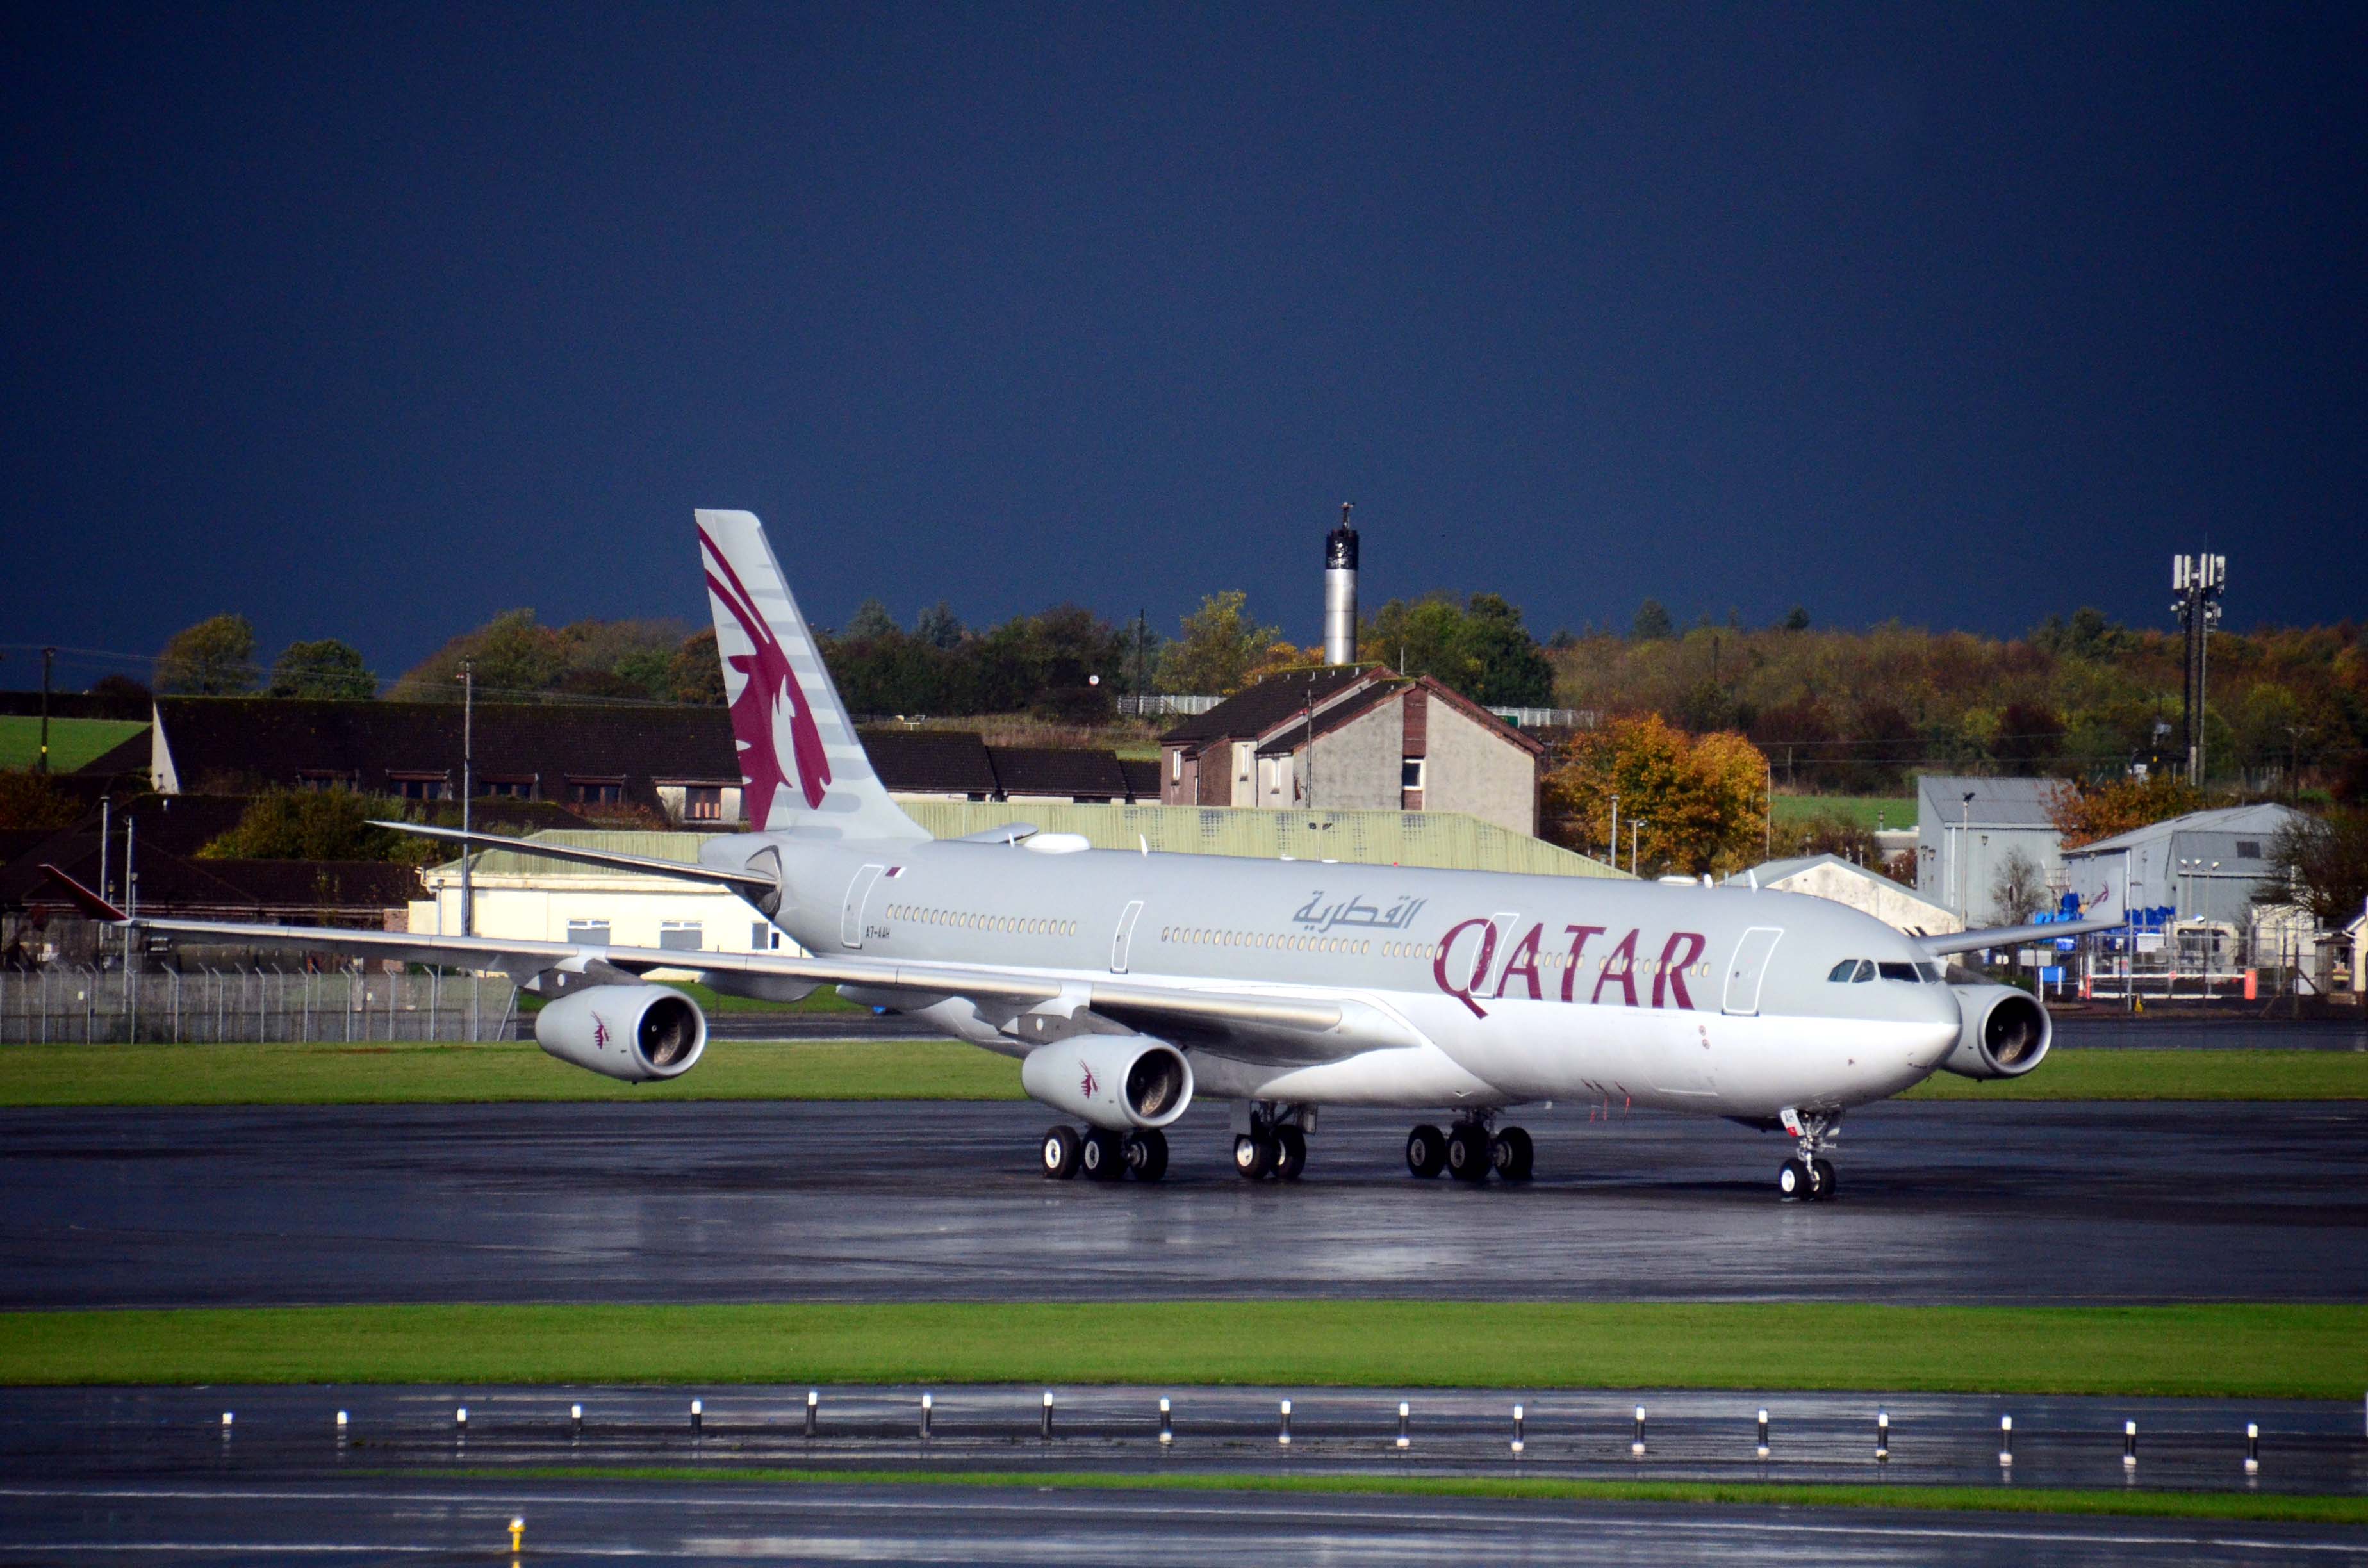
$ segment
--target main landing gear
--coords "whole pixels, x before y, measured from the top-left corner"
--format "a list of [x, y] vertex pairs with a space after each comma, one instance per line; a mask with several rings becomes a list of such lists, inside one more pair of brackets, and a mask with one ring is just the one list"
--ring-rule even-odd
[[1153, 1128], [1123, 1133], [1091, 1128], [1082, 1133], [1067, 1126], [1055, 1126], [1045, 1134], [1042, 1146], [1042, 1172], [1050, 1179], [1069, 1179], [1082, 1173], [1094, 1181], [1113, 1181], [1129, 1178], [1154, 1183], [1165, 1176], [1169, 1154], [1164, 1132]]
[[1463, 1181], [1478, 1184], [1493, 1173], [1510, 1182], [1526, 1182], [1532, 1174], [1534, 1153], [1531, 1138], [1522, 1128], [1509, 1126], [1491, 1131], [1490, 1118], [1484, 1116], [1460, 1119], [1449, 1132], [1429, 1124], [1416, 1126], [1408, 1136], [1406, 1154], [1410, 1172], [1417, 1177], [1433, 1178], [1444, 1172]]
[[1780, 1166], [1776, 1185], [1783, 1201], [1816, 1201], [1835, 1198], [1839, 1187], [1834, 1165], [1823, 1155], [1825, 1148], [1839, 1139], [1841, 1111], [1801, 1111], [1787, 1107], [1780, 1116], [1784, 1129], [1795, 1138], [1798, 1153]]
[[1313, 1128], [1313, 1110], [1295, 1110], [1262, 1101], [1249, 1113], [1247, 1131], [1237, 1132], [1232, 1143], [1235, 1173], [1247, 1180], [1274, 1179], [1295, 1182], [1304, 1173], [1308, 1156], [1306, 1134]]

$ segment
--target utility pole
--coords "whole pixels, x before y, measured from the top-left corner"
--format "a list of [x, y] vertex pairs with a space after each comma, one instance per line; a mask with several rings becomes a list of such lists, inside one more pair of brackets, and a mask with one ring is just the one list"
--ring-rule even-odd
[[51, 673], [56, 649], [52, 646], [43, 648], [41, 707], [39, 754], [37, 772], [45, 777], [50, 773], [50, 699], [51, 684]]
[[472, 829], [472, 802], [473, 794], [472, 755], [473, 661], [463, 660], [461, 668], [464, 689], [464, 716], [462, 788], [462, 830], [464, 836], [464, 852], [461, 863], [461, 936], [473, 936], [472, 909], [472, 877], [473, 846], [465, 841]]
[[1147, 694], [1146, 671], [1147, 643], [1147, 610], [1139, 608], [1135, 639], [1135, 668], [1134, 691], [1137, 717], [1145, 714], [1144, 700]]
[[1617, 846], [1619, 821], [1620, 797], [1615, 792], [1611, 798], [1610, 862], [1615, 870], [1617, 866]]
[[2206, 660], [2209, 630], [2220, 618], [2219, 597], [2226, 586], [2226, 557], [2217, 555], [2175, 556], [2172, 585], [2178, 596], [2170, 608], [2181, 619], [2186, 642], [2183, 699], [2187, 778], [2192, 787], [2202, 789], [2205, 775]]

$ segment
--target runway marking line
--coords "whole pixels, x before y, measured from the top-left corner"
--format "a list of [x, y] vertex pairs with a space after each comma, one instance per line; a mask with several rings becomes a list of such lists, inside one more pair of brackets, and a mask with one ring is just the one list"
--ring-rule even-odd
[[[2180, 1545], [2226, 1550], [2311, 1552], [2368, 1558], [2368, 1541], [2317, 1541], [2162, 1531], [2154, 1535], [2067, 1528], [2050, 1530], [2025, 1524], [1998, 1528], [1883, 1522], [1821, 1524], [1785, 1520], [1705, 1520], [1656, 1514], [1651, 1528], [1680, 1528], [1699, 1533], [2002, 1541], [2029, 1544]], [[1094, 1506], [1082, 1498], [1033, 1496], [1026, 1501], [898, 1499], [766, 1495], [700, 1496], [677, 1493], [587, 1494], [536, 1490], [505, 1492], [497, 1510], [529, 1502], [539, 1505], [643, 1508], [665, 1505], [686, 1508], [803, 1512], [819, 1509], [883, 1513], [1022, 1514], [1041, 1517], [1051, 1506], [1079, 1513]], [[387, 1502], [488, 1505], [490, 1494], [404, 1490], [203, 1490], [167, 1488], [0, 1486], [0, 1497], [231, 1502]], [[1293, 1495], [1287, 1500], [1294, 1516], [1343, 1523], [1587, 1528], [1631, 1521], [1473, 1510], [1386, 1511]], [[367, 1551], [431, 1551], [449, 1546], [350, 1546], [339, 1543], [236, 1544], [88, 1542], [9, 1545], [9, 1551], [128, 1551], [350, 1552]], [[1246, 1502], [1280, 1506], [1286, 1501], [1270, 1491], [1218, 1503], [1128, 1502], [1128, 1517], [1232, 1518]], [[624, 1556], [660, 1555], [655, 1549], [569, 1545], [568, 1552]], [[1055, 1489], [1037, 1484], [1012, 1488], [1038, 1492]]]

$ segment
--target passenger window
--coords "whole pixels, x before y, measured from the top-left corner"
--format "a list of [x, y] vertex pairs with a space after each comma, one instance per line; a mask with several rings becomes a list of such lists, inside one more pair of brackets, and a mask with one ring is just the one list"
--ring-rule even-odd
[[1884, 961], [1879, 964], [1880, 976], [1886, 980], [1918, 983], [1918, 979], [1914, 963], [1896, 961]]

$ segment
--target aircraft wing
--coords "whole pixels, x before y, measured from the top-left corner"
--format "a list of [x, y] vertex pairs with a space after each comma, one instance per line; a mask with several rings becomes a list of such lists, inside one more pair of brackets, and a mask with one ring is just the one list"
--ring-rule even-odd
[[2119, 914], [2110, 917], [2081, 921], [2033, 924], [1913, 937], [1923, 950], [1935, 956], [2017, 945], [2119, 928], [2126, 924], [2125, 918]]
[[402, 822], [373, 820], [370, 824], [417, 836], [457, 843], [467, 847], [501, 849], [567, 862], [727, 886], [748, 895], [775, 891], [776, 880], [756, 872], [732, 870], [660, 858], [638, 856]]

